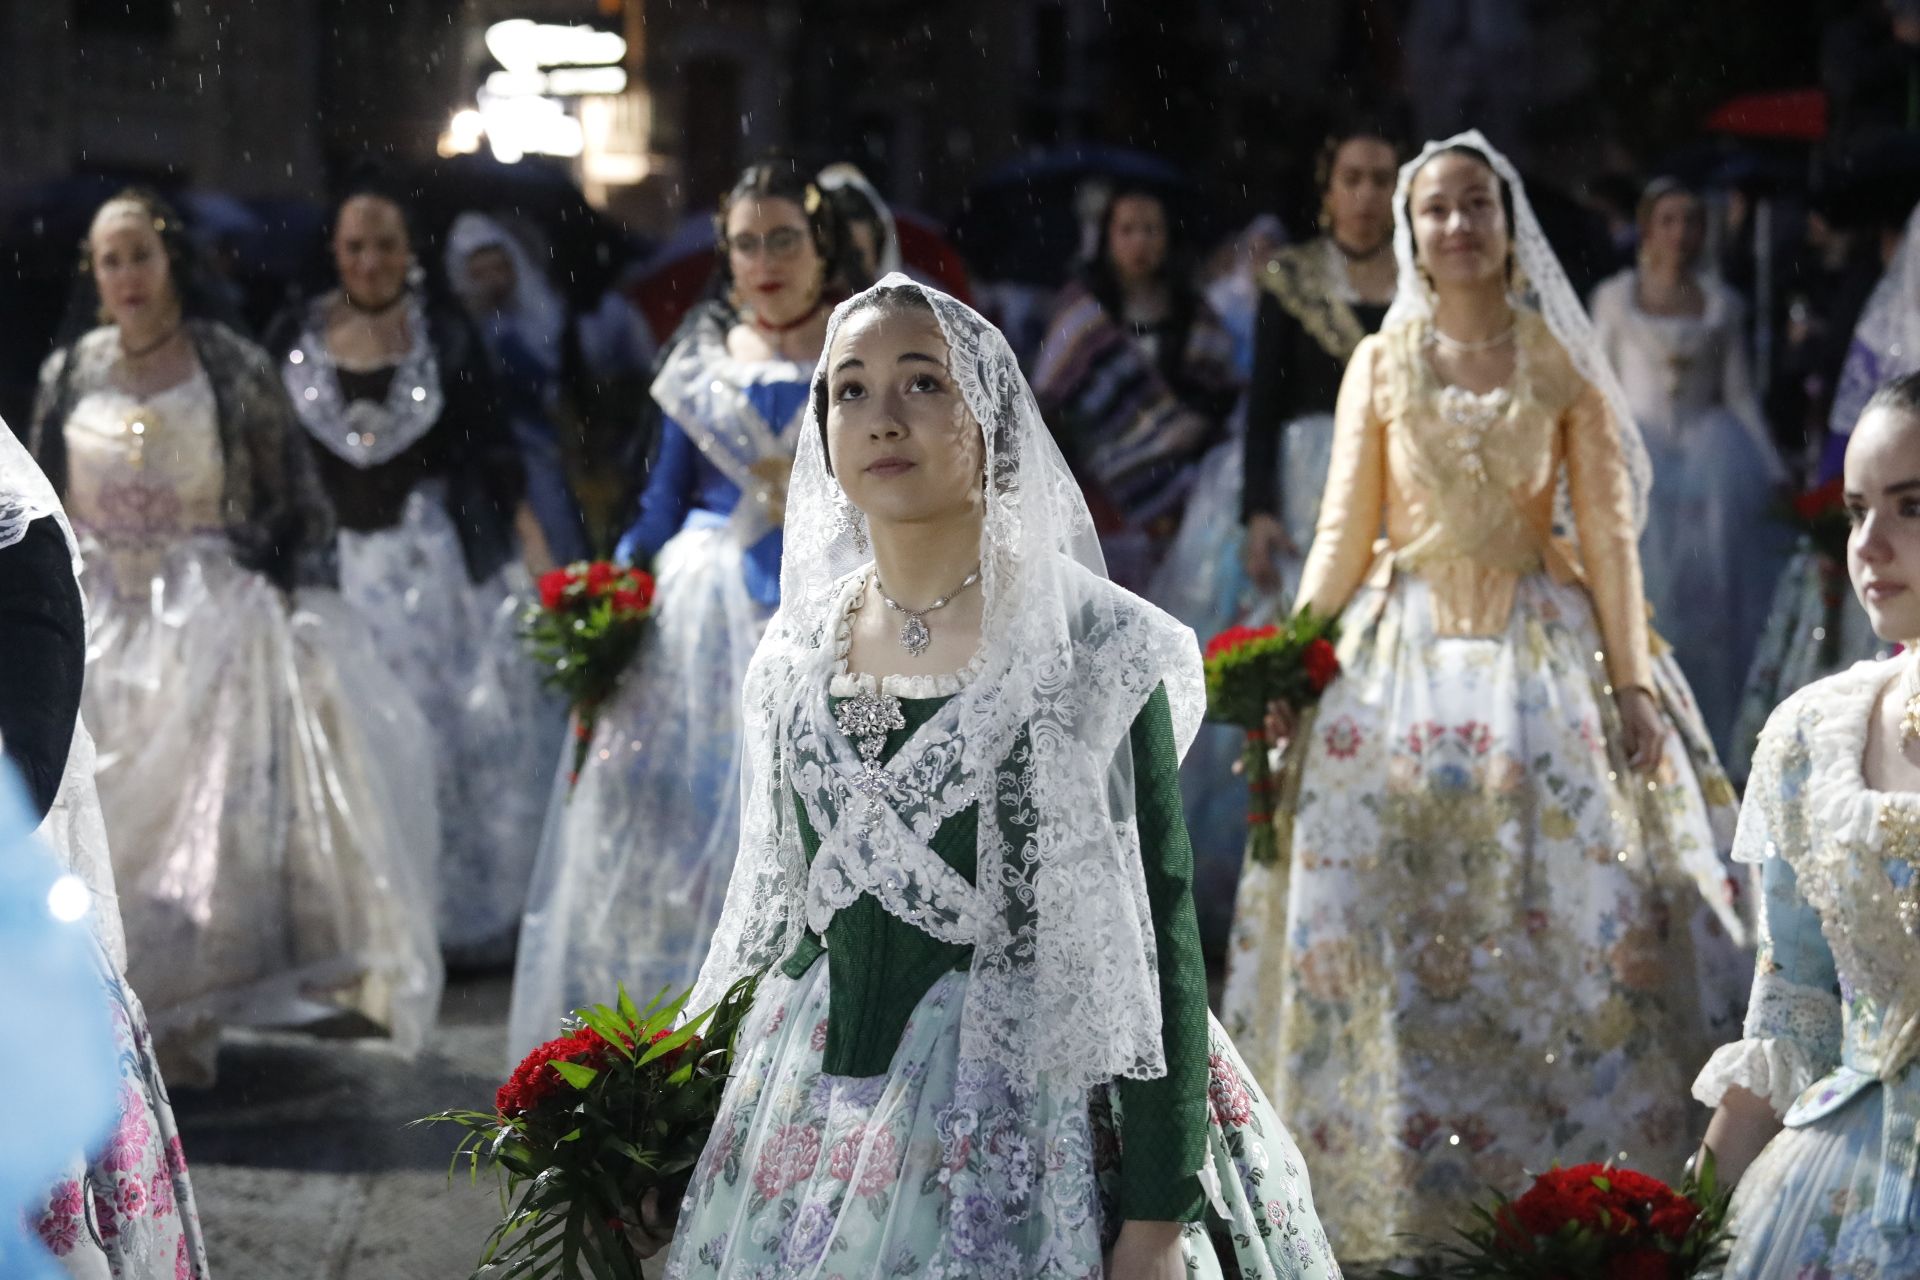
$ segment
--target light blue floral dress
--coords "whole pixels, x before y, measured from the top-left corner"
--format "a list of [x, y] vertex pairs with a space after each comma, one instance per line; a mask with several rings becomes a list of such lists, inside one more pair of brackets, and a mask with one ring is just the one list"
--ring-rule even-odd
[[1764, 887], [1762, 947], [1743, 1040], [1719, 1049], [1693, 1087], [1696, 1098], [1713, 1105], [1735, 1084], [1769, 1100], [1787, 1125], [1747, 1171], [1734, 1196], [1731, 1225], [1736, 1237], [1727, 1278], [1920, 1277], [1920, 923], [1920, 793], [1880, 793], [1866, 787], [1861, 764], [1878, 695], [1899, 670], [1896, 664], [1868, 662], [1815, 683], [1780, 706], [1761, 739], [1735, 845], [1735, 858], [1761, 866]]

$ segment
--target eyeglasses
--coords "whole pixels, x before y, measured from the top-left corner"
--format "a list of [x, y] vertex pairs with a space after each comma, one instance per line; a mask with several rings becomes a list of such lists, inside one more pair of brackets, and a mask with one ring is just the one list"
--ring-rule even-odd
[[763, 235], [751, 232], [739, 233], [728, 238], [727, 246], [731, 254], [750, 259], [764, 251], [770, 258], [783, 259], [791, 257], [798, 252], [806, 236], [805, 231], [792, 227], [779, 227]]

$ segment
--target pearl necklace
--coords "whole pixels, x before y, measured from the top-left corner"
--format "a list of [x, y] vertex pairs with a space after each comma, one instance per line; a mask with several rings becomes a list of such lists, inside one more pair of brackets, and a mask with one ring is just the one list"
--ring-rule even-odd
[[1429, 340], [1452, 353], [1465, 355], [1485, 353], [1510, 343], [1514, 338], [1517, 326], [1511, 323], [1504, 331], [1484, 340], [1472, 341], [1459, 340], [1446, 334], [1435, 324], [1428, 327]]

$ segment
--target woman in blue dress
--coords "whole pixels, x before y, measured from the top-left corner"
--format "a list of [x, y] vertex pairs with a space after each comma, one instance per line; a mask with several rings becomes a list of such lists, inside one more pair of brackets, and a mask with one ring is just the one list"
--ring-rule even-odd
[[656, 577], [655, 620], [620, 690], [600, 718], [581, 774], [556, 784], [518, 957], [509, 1046], [516, 1056], [555, 1033], [559, 1017], [584, 1003], [607, 1001], [620, 983], [643, 1002], [664, 987], [683, 988], [695, 978], [720, 911], [738, 840], [739, 699], [747, 663], [778, 600], [785, 490], [812, 369], [823, 341], [843, 244], [831, 205], [810, 177], [781, 161], [746, 169], [723, 204], [720, 217], [722, 298], [695, 309], [663, 360], [651, 392], [662, 414], [659, 449], [634, 523], [617, 548], [620, 559], [651, 568]]
[[[1725, 1178], [1737, 1182], [1730, 1219], [1735, 1241], [1725, 1275], [1742, 1279], [1920, 1276], [1920, 662], [1910, 653], [1886, 662], [1864, 662], [1808, 686], [1780, 705], [1760, 737], [1734, 855], [1761, 868], [1764, 931], [1743, 1039], [1718, 1050], [1693, 1087], [1695, 1097], [1718, 1108], [1705, 1140]], [[1852, 585], [1879, 637], [1913, 647], [1920, 628], [1920, 505], [1911, 492], [1920, 482], [1920, 374], [1908, 374], [1874, 394], [1848, 444], [1843, 482], [1850, 521], [1848, 564]]]

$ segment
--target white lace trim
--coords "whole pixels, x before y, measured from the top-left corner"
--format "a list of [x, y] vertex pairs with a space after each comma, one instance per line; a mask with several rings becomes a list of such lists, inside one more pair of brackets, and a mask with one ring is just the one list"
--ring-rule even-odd
[[1805, 821], [1808, 846], [1774, 849], [1794, 867], [1802, 896], [1817, 912], [1843, 982], [1872, 1008], [1873, 1027], [1854, 1026], [1848, 1040], [1870, 1059], [1883, 1079], [1892, 1079], [1920, 1054], [1920, 995], [1913, 976], [1920, 971], [1920, 942], [1901, 925], [1887, 880], [1886, 861], [1896, 857], [1920, 865], [1913, 834], [1920, 830], [1920, 792], [1879, 792], [1867, 786], [1862, 765], [1874, 707], [1882, 689], [1913, 656], [1894, 661], [1862, 663], [1801, 690], [1775, 713], [1757, 753], [1754, 786], [1776, 785], [1777, 757], [1796, 733], [1806, 752]]
[[1706, 1106], [1718, 1106], [1731, 1086], [1739, 1086], [1766, 1100], [1777, 1115], [1784, 1115], [1796, 1099], [1820, 1077], [1802, 1046], [1789, 1038], [1745, 1039], [1722, 1046], [1713, 1054], [1692, 1085], [1692, 1096]]
[[295, 346], [282, 363], [281, 374], [298, 418], [309, 435], [333, 454], [359, 469], [372, 468], [393, 460], [426, 436], [441, 417], [445, 404], [438, 360], [429, 333], [424, 309], [417, 294], [406, 299], [410, 346], [394, 365], [393, 379], [383, 401], [347, 400], [337, 378], [341, 366], [325, 341], [325, 313], [331, 295], [314, 302]]
[[[827, 914], [857, 886], [875, 893], [889, 911], [937, 936], [971, 937], [974, 947], [960, 1037], [961, 1057], [997, 1063], [1016, 1089], [1085, 1087], [1105, 1080], [1164, 1076], [1157, 956], [1135, 815], [1129, 728], [1156, 687], [1164, 685], [1179, 749], [1193, 741], [1205, 703], [1199, 648], [1190, 629], [1110, 582], [1081, 489], [1053, 440], [1005, 338], [973, 310], [937, 291], [891, 275], [881, 287], [920, 290], [948, 342], [948, 367], [985, 444], [986, 511], [982, 534], [983, 653], [978, 674], [882, 765], [865, 761], [835, 721], [829, 701], [846, 592], [869, 563], [862, 519], [828, 471], [814, 424], [799, 431], [786, 514], [780, 607], [745, 679], [745, 806], [740, 853], [693, 1004], [711, 1003], [733, 980], [786, 954], [794, 927]], [[979, 805], [976, 871], [971, 886], [928, 847], [943, 820], [967, 805]], [[822, 844], [810, 869], [797, 839], [796, 793]], [[858, 299], [837, 310], [828, 333], [851, 311]]]
[[978, 649], [966, 665], [954, 672], [941, 674], [891, 674], [877, 678], [869, 673], [851, 671], [849, 665], [852, 619], [862, 607], [867, 579], [865, 573], [856, 575], [848, 582], [845, 599], [838, 614], [834, 639], [835, 662], [830, 679], [829, 695], [836, 698], [854, 697], [864, 693], [880, 693], [911, 701], [956, 696], [977, 678], [985, 664], [985, 648]]

